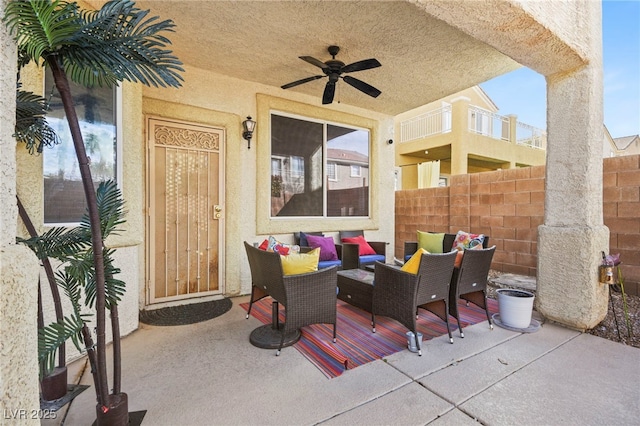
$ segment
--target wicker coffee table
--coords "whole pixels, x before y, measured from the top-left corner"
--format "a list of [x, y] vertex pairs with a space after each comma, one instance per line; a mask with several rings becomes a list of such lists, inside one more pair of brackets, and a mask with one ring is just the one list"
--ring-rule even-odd
[[350, 269], [348, 270], [342, 270], [337, 272], [337, 282], [339, 289], [338, 298], [350, 304], [368, 312], [372, 311], [373, 286], [374, 276], [373, 272], [361, 269]]

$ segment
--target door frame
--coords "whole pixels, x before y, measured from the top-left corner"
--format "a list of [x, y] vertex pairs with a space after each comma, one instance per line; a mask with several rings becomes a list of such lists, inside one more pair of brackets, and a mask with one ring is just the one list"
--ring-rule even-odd
[[[226, 231], [225, 214], [226, 206], [225, 191], [226, 183], [225, 179], [226, 151], [226, 143], [227, 133], [225, 127], [150, 114], [145, 114], [145, 155], [146, 167], [145, 180], [146, 186], [145, 197], [145, 271], [146, 275], [144, 292], [145, 306], [152, 306], [157, 307], [195, 303], [215, 299], [220, 299], [225, 293], [225, 257], [225, 241]], [[152, 268], [152, 246], [155, 242], [151, 226], [152, 176], [154, 162], [152, 158], [154, 146], [151, 142], [151, 120], [166, 122], [180, 126], [185, 125], [220, 130], [222, 134], [218, 149], [219, 158], [218, 163], [218, 205], [222, 206], [222, 216], [215, 221], [218, 222], [218, 290], [199, 294], [171, 296], [159, 299], [152, 298], [152, 291], [156, 290], [152, 286], [152, 279], [154, 275]]]

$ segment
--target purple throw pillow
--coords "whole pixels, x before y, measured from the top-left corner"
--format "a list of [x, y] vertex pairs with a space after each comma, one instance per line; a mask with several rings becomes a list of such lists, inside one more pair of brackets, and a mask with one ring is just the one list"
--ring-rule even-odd
[[337, 254], [333, 237], [325, 237], [309, 235], [307, 233], [307, 240], [310, 248], [320, 248], [320, 256], [319, 261], [339, 260]]

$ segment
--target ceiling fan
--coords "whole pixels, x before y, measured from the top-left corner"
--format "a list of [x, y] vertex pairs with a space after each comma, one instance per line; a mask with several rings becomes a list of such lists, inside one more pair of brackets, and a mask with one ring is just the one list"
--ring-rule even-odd
[[324, 62], [310, 56], [300, 56], [299, 58], [322, 69], [324, 75], [318, 75], [291, 82], [280, 87], [286, 89], [318, 79], [327, 76], [328, 80], [323, 95], [322, 104], [331, 104], [334, 98], [336, 82], [341, 78], [348, 84], [366, 94], [375, 98], [381, 94], [380, 90], [360, 80], [344, 74], [352, 72], [361, 71], [382, 66], [380, 62], [373, 58], [359, 61], [346, 65], [341, 61], [334, 59], [340, 49], [338, 46], [328, 46], [328, 52], [333, 58]]

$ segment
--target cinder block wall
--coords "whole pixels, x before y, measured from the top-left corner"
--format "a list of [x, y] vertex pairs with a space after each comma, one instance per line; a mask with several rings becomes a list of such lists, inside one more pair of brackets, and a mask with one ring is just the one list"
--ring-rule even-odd
[[605, 158], [603, 172], [603, 204], [604, 222], [610, 231], [610, 253], [621, 253], [621, 268], [625, 281], [625, 288], [628, 294], [640, 295], [640, 155]]
[[[498, 271], [532, 276], [536, 276], [537, 254], [537, 227], [543, 223], [545, 166], [539, 166], [454, 176], [449, 187], [396, 191], [396, 212], [395, 248], [398, 258], [402, 256], [405, 241], [416, 241], [416, 230], [455, 233], [459, 230], [490, 235], [490, 245], [496, 245], [492, 268]], [[611, 230], [609, 253], [621, 253], [622, 264], [621, 268], [625, 279], [625, 288], [629, 294], [640, 295], [640, 155], [604, 159], [603, 178], [603, 203], [604, 223]]]

